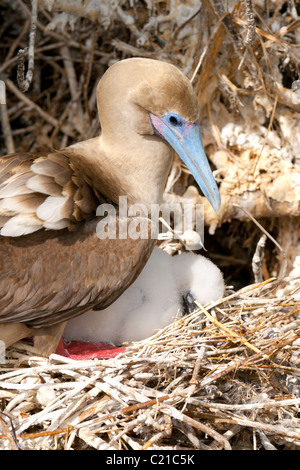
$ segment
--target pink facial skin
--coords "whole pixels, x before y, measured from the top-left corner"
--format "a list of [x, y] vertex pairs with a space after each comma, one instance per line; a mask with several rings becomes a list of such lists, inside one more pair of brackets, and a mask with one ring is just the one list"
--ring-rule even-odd
[[185, 123], [184, 129], [182, 133], [182, 135], [184, 135], [188, 134], [192, 127], [198, 126], [198, 120], [193, 123]]
[[165, 125], [161, 119], [155, 115], [151, 113], [149, 113], [150, 115], [151, 121], [154, 128], [156, 132], [163, 136], [163, 130]]
[[[160, 134], [162, 137], [164, 134], [164, 130], [167, 125], [163, 120], [163, 118], [161, 118], [151, 113], [149, 113], [150, 115], [151, 121], [154, 128], [156, 132]], [[198, 126], [198, 120], [192, 123], [186, 122], [184, 120], [184, 125], [179, 128], [178, 129], [179, 133], [183, 136], [187, 135], [192, 127]]]

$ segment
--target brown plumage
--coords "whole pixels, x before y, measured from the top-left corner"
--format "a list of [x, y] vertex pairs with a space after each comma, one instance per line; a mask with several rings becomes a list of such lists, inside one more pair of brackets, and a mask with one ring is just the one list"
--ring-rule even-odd
[[[128, 59], [113, 66], [104, 75], [98, 87], [99, 114], [102, 132], [100, 136], [48, 154], [21, 153], [2, 157], [0, 161], [0, 257], [1, 261], [0, 282], [0, 338], [8, 345], [25, 336], [40, 335], [40, 352], [49, 353], [55, 348], [66, 320], [91, 308], [102, 309], [114, 301], [135, 279], [141, 271], [152, 251], [155, 241], [148, 239], [99, 239], [96, 230], [99, 219], [96, 215], [97, 206], [103, 202], [113, 204], [117, 210], [119, 196], [127, 196], [129, 205], [138, 202], [148, 205], [161, 202], [164, 186], [172, 161], [172, 150], [163, 133], [153, 122], [171, 113], [181, 116], [187, 126], [194, 125], [198, 114], [197, 99], [187, 78], [171, 65], [147, 59]], [[54, 335], [47, 348], [44, 339]]]

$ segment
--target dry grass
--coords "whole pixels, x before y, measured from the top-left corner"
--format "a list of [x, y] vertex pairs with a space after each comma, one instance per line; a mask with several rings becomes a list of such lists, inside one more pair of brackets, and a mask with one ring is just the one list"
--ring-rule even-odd
[[[127, 352], [113, 359], [104, 360], [74, 361], [53, 354], [50, 358], [32, 357], [29, 346], [20, 343], [9, 350], [7, 363], [3, 365], [0, 384], [3, 414], [0, 415], [3, 429], [0, 442], [2, 448], [49, 449], [171, 449], [296, 449], [300, 444], [299, 404], [300, 323], [299, 319], [300, 301], [295, 299], [295, 291], [299, 290], [299, 279], [285, 279], [281, 281], [271, 280], [246, 287], [175, 322], [149, 339], [130, 345]], [[287, 290], [285, 295], [275, 295], [279, 288]]]

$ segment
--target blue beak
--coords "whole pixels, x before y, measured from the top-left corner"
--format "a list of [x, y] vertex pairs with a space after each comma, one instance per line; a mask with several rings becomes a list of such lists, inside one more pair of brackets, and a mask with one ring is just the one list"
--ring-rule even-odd
[[151, 122], [154, 128], [155, 132], [162, 136], [172, 147], [191, 172], [197, 183], [215, 211], [216, 212], [219, 210], [221, 202], [219, 191], [207, 159], [203, 146], [198, 122], [192, 123], [187, 123], [178, 115], [173, 113], [160, 117], [150, 113]]

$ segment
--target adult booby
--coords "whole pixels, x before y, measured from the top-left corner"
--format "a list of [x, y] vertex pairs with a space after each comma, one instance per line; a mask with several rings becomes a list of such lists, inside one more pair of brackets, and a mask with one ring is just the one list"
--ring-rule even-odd
[[[137, 278], [151, 254], [155, 240], [149, 239], [115, 238], [99, 239], [96, 231], [99, 220], [95, 213], [99, 204], [110, 203], [118, 210], [119, 196], [127, 196], [128, 205], [142, 203], [148, 206], [160, 203], [172, 161], [172, 147], [192, 173], [201, 190], [216, 211], [220, 205], [219, 193], [202, 146], [198, 118], [198, 105], [196, 96], [188, 79], [174, 65], [150, 59], [133, 58], [120, 61], [109, 68], [100, 80], [97, 90], [98, 109], [102, 132], [99, 136], [47, 154], [21, 153], [5, 156], [0, 159], [0, 257], [1, 261], [0, 280], [0, 338], [7, 346], [26, 336], [35, 336], [34, 343], [38, 353], [47, 355], [55, 349], [67, 320], [92, 308], [104, 309], [117, 299]], [[122, 217], [122, 223], [129, 225], [133, 217]]]

